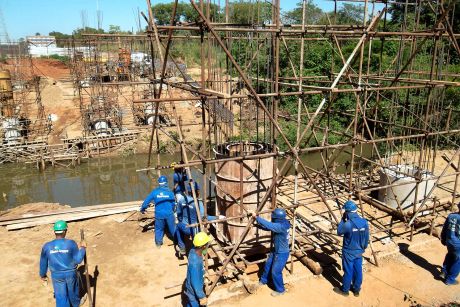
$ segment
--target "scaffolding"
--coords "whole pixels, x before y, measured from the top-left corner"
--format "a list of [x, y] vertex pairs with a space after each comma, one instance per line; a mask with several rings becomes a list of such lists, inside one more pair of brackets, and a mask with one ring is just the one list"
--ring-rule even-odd
[[[145, 170], [155, 177], [170, 165], [162, 165], [158, 143], [160, 137], [169, 138], [180, 146], [182, 161], [172, 167], [177, 170], [183, 168], [189, 177], [201, 181], [205, 214], [194, 227], [211, 233], [218, 239], [211, 245], [216, 261], [206, 264], [210, 281], [206, 288], [208, 294], [226, 278], [244, 278], [245, 268], [264, 259], [251, 260], [251, 249], [266, 253], [268, 238], [254, 227], [254, 217], [248, 213], [268, 214], [276, 207], [286, 208], [292, 224], [292, 255], [300, 259], [316, 249], [332, 253], [337, 252], [339, 242], [333, 234], [340, 219], [341, 204], [350, 199], [357, 201], [362, 215], [370, 220], [373, 262], [378, 266], [378, 256], [373, 246], [378, 241], [395, 236], [411, 238], [420, 231], [439, 236], [437, 228], [458, 200], [460, 111], [449, 96], [448, 90], [459, 86], [458, 75], [453, 68], [460, 51], [457, 39], [460, 35], [452, 29], [457, 1], [382, 1], [354, 0], [349, 2], [360, 3], [359, 22], [340, 21], [339, 10], [342, 1], [335, 0], [333, 14], [322, 16], [323, 25], [309, 18], [309, 1], [302, 0], [301, 23], [290, 24], [280, 11], [280, 0], [275, 0], [267, 7], [264, 1], [249, 1], [252, 11], [245, 24], [231, 20], [231, 3], [227, 0], [223, 8], [211, 1], [189, 1], [197, 14], [196, 22], [185, 23], [177, 19], [178, 0], [174, 2], [170, 24], [156, 25], [151, 3], [147, 0], [148, 14], [142, 14], [147, 24], [147, 32], [139, 34], [89, 34], [84, 37], [101, 45], [110, 41], [140, 43], [151, 57], [151, 69], [138, 69], [149, 73], [123, 79], [134, 88], [144, 81], [142, 95], [133, 96], [133, 103], [147, 104], [154, 115], [150, 122], [149, 157]], [[185, 141], [183, 127], [187, 125], [177, 113], [176, 105], [184, 101], [200, 105], [201, 143], [194, 146]], [[200, 80], [193, 80], [180, 65], [177, 47], [199, 47]], [[389, 25], [389, 8], [399, 8], [402, 18], [397, 30]], [[160, 116], [167, 109], [176, 133], [165, 128]], [[208, 214], [224, 214], [227, 218], [211, 221], [207, 220]], [[168, 73], [171, 64], [177, 68], [178, 78]], [[185, 95], [173, 95], [169, 88], [179, 89]], [[196, 208], [199, 201], [192, 185], [192, 192]], [[213, 14], [215, 6], [223, 14]], [[446, 161], [439, 165], [439, 157]]]

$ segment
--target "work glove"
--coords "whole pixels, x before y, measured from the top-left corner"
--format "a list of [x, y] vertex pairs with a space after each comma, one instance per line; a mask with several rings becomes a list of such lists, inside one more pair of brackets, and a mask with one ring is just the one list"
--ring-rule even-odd
[[207, 303], [207, 297], [203, 297], [205, 298], [202, 298], [199, 300], [200, 306], [207, 306], [208, 301]]
[[219, 215], [218, 218], [220, 220], [224, 219], [227, 217], [223, 215]]
[[86, 248], [87, 246], [87, 244], [85, 240], [82, 240], [80, 243], [80, 248]]

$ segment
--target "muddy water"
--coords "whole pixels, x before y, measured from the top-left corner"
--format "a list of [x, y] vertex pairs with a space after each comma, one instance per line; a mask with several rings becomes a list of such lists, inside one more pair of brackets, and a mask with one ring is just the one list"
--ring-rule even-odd
[[[128, 157], [102, 158], [91, 159], [74, 168], [48, 167], [45, 171], [41, 172], [29, 165], [15, 164], [0, 165], [0, 211], [22, 204], [36, 202], [54, 202], [76, 206], [95, 204], [110, 203], [138, 200], [144, 198], [153, 187], [153, 183], [144, 172], [136, 172], [136, 169], [144, 168], [147, 163], [147, 155], [137, 155]], [[165, 155], [162, 160], [169, 164], [176, 157], [172, 155]]]
[[[146, 172], [136, 172], [137, 169], [145, 168], [147, 161], [147, 154], [138, 154], [133, 156], [125, 157], [99, 158], [92, 159], [74, 168], [48, 167], [45, 171], [39, 172], [30, 165], [14, 164], [0, 165], [0, 211], [26, 203], [41, 202], [52, 202], [71, 205], [73, 207], [98, 204], [130, 201], [143, 199], [151, 190], [156, 183], [147, 176]], [[302, 156], [302, 160], [311, 168], [319, 169], [323, 166], [320, 154], [313, 153]], [[180, 160], [179, 155], [164, 154], [161, 158], [162, 166]], [[342, 153], [337, 160], [341, 165], [350, 159], [350, 154]], [[195, 179], [201, 184], [202, 175], [193, 171]], [[347, 167], [341, 166], [335, 172], [347, 172]], [[363, 156], [370, 156], [370, 147], [363, 151]], [[172, 175], [172, 170], [161, 172], [166, 175]]]

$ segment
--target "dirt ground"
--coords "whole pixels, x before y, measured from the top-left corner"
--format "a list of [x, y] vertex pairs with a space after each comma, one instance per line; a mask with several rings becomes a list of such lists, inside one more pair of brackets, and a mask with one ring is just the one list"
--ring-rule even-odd
[[[46, 114], [53, 114], [57, 115], [57, 121], [53, 122], [52, 130], [49, 139], [50, 144], [55, 144], [62, 143], [61, 138], [73, 138], [82, 136], [82, 121], [80, 111], [80, 101], [74, 88], [70, 73], [70, 69], [63, 63], [57, 60], [49, 59], [33, 59], [34, 72], [41, 77], [41, 95], [42, 101]], [[151, 127], [145, 126], [135, 126], [132, 110], [132, 100], [133, 94], [130, 87], [118, 88], [118, 98], [119, 106], [123, 114], [123, 120], [122, 124], [124, 129], [133, 130], [140, 130], [142, 134], [136, 146], [136, 152], [140, 153], [148, 151], [148, 146]], [[200, 142], [202, 133], [201, 130], [201, 113], [197, 114], [201, 107], [196, 107], [194, 101], [189, 102], [184, 101], [176, 104], [177, 113], [183, 125], [183, 130], [184, 138], [193, 143]], [[184, 91], [176, 89], [170, 89], [162, 94], [166, 97], [190, 97]], [[171, 105], [165, 104], [166, 111], [167, 111], [171, 120], [174, 120]], [[165, 143], [171, 143], [171, 139], [162, 134], [160, 136], [161, 141]], [[166, 131], [175, 134], [177, 129], [174, 126], [165, 128]], [[85, 99], [88, 99], [87, 89], [83, 91]]]
[[[436, 238], [423, 234], [417, 236], [408, 250], [400, 252], [396, 249], [387, 257], [380, 260], [380, 268], [366, 262], [363, 289], [359, 298], [352, 297], [344, 298], [332, 292], [332, 288], [340, 283], [341, 277], [340, 262], [332, 265], [325, 265], [323, 276], [316, 277], [300, 264], [296, 262], [294, 275], [290, 275], [285, 268], [288, 293], [282, 297], [272, 298], [268, 287], [260, 288], [255, 295], [243, 294], [239, 291], [232, 290], [232, 285], [219, 286], [210, 297], [211, 306], [251, 306], [276, 304], [283, 306], [415, 306], [415, 301], [424, 306], [436, 306], [446, 302], [460, 302], [460, 286], [445, 286], [438, 278], [439, 272], [446, 250]], [[92, 283], [95, 288], [96, 306], [181, 306], [180, 285], [186, 276], [186, 259], [180, 260], [175, 257], [173, 247], [170, 240], [165, 238], [165, 243], [161, 249], [154, 247], [152, 231], [142, 232], [135, 214], [131, 219], [121, 224], [116, 221], [117, 215], [70, 223], [67, 237], [79, 241], [79, 229], [84, 229], [88, 246], [88, 260]], [[12, 232], [10, 233], [3, 226], [0, 230], [0, 249], [2, 253], [2, 269], [0, 273], [0, 306], [54, 306], [52, 286], [43, 284], [38, 275], [39, 258], [42, 245], [53, 238], [51, 224]], [[30, 207], [25, 205], [11, 211], [7, 214], [26, 214], [32, 210], [37, 213], [37, 204]], [[249, 278], [257, 281], [257, 268], [249, 273]], [[44, 206], [45, 210], [58, 207], [54, 204], [50, 206]], [[399, 242], [400, 246], [411, 242]]]

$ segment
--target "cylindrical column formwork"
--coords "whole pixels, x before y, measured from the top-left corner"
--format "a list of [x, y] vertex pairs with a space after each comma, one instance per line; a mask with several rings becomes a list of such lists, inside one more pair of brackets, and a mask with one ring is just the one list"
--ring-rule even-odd
[[[229, 161], [217, 163], [216, 167], [217, 189], [216, 187], [217, 210], [219, 213], [228, 217], [243, 216], [247, 216], [247, 210], [256, 210], [260, 202], [265, 195], [273, 180], [273, 161], [274, 157], [265, 157], [254, 159], [245, 159], [241, 161]], [[272, 151], [272, 147], [264, 143], [227, 143], [219, 145], [215, 148], [216, 159], [221, 159], [243, 155], [268, 153]], [[253, 227], [247, 235], [241, 246], [241, 252], [247, 255], [263, 253], [270, 247], [270, 233], [255, 227]], [[239, 219], [230, 220], [225, 223], [219, 223], [219, 231], [218, 236], [220, 240], [227, 241], [234, 243], [238, 242], [241, 237], [248, 222], [248, 217], [244, 217]], [[269, 201], [267, 201], [264, 209], [272, 208], [273, 204]], [[265, 214], [261, 216], [270, 220], [270, 214]]]
[[14, 114], [14, 107], [12, 102], [13, 96], [12, 84], [10, 70], [2, 70], [0, 73], [0, 96], [1, 116], [6, 117], [12, 117]]

